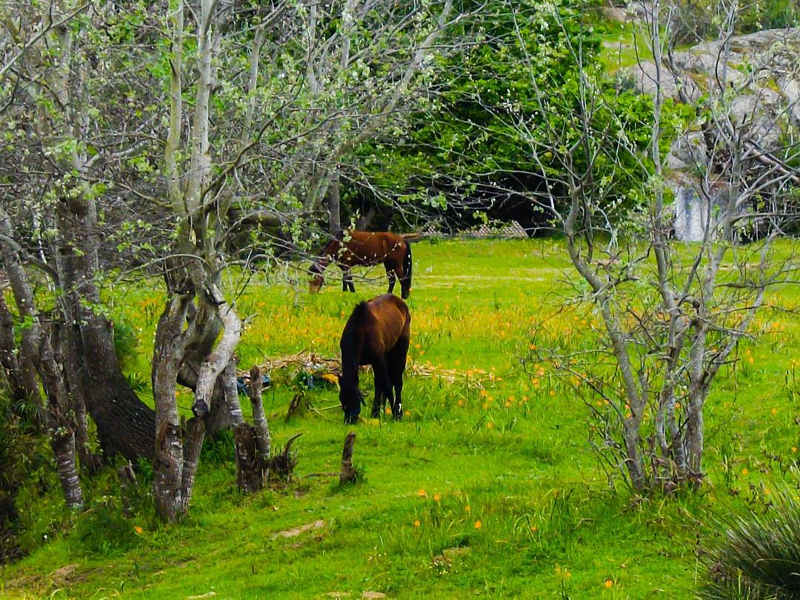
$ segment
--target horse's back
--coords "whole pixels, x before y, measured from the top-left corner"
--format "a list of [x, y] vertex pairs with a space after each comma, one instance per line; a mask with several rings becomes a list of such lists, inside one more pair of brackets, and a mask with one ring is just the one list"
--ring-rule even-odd
[[392, 294], [385, 294], [366, 301], [362, 301], [356, 305], [347, 322], [340, 342], [340, 346], [344, 353], [345, 347], [352, 348], [358, 353], [361, 364], [367, 364], [377, 355], [382, 355], [394, 348], [401, 339], [408, 339], [410, 335], [410, 325], [411, 319], [409, 310], [404, 301]]
[[392, 294], [384, 294], [369, 301], [367, 307], [373, 321], [376, 337], [382, 338], [383, 344], [387, 350], [393, 347], [402, 337], [409, 338], [411, 317], [409, 309], [403, 300]]
[[395, 253], [401, 256], [400, 251], [405, 248], [406, 243], [402, 236], [389, 232], [350, 231], [345, 245], [350, 255], [348, 262], [355, 264], [373, 265], [384, 261], [388, 258], [394, 258]]

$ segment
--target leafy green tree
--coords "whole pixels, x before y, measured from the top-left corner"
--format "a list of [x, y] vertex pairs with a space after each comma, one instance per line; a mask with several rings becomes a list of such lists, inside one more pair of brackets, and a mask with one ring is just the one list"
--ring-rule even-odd
[[[648, 143], [652, 109], [650, 99], [635, 92], [630, 86], [605, 76], [593, 60], [600, 49], [600, 35], [594, 27], [596, 1], [564, 0], [553, 3], [495, 1], [488, 2], [484, 10], [462, 23], [454, 38], [472, 40], [464, 52], [441, 58], [430, 87], [435, 93], [417, 100], [417, 111], [408, 115], [405, 130], [396, 138], [383, 137], [360, 148], [364, 171], [379, 188], [391, 189], [424, 209], [426, 204], [438, 212], [443, 204], [436, 198], [447, 198], [458, 219], [469, 213], [463, 209], [486, 210], [498, 205], [523, 204], [523, 213], [534, 225], [547, 226], [552, 215], [542, 210], [531, 211], [530, 195], [543, 191], [544, 181], [539, 167], [524, 150], [531, 136], [542, 138], [551, 127], [564, 133], [564, 144], [569, 145], [580, 139], [580, 132], [572, 129], [570, 117], [578, 108], [580, 71], [571, 55], [570, 46], [579, 47], [585, 65], [597, 83], [596, 93], [602, 95], [604, 110], [596, 114], [597, 127], [606, 128], [612, 136], [623, 124], [630, 139], [642, 148]], [[634, 168], [633, 156], [627, 154], [598, 166], [601, 172], [616, 173], [607, 179], [614, 187], [609, 194], [609, 212], [631, 209], [638, 201], [634, 191], [643, 174]], [[538, 102], [533, 81], [539, 89], [550, 90], [552, 100], [544, 111]], [[543, 156], [541, 168], [553, 171], [561, 168], [556, 156]], [[539, 124], [521, 136], [520, 124]], [[576, 160], [588, 160], [576, 155]]]

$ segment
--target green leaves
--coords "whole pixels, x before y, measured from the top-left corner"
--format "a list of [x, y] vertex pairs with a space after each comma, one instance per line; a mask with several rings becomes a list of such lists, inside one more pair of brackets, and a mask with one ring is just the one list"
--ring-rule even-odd
[[[469, 193], [468, 186], [525, 194], [538, 185], [545, 173], [557, 178], [563, 169], [562, 158], [580, 137], [580, 67], [575, 56], [583, 56], [583, 76], [588, 78], [600, 109], [594, 112], [591, 127], [612, 139], [624, 140], [625, 153], [594, 158], [599, 177], [604, 181], [604, 194], [616, 207], [630, 207], [634, 199], [630, 192], [648, 174], [635, 167], [643, 161], [647, 164], [646, 149], [651, 133], [652, 107], [650, 98], [623, 89], [592, 60], [601, 47], [600, 37], [590, 21], [594, 2], [563, 0], [548, 3], [491, 1], [479, 15], [464, 25], [459, 35], [482, 42], [469, 45], [464, 52], [439, 60], [432, 84], [437, 93], [408, 117], [407, 134], [379, 144], [362, 145], [358, 152], [369, 177], [381, 185], [409, 195], [411, 189], [428, 187], [433, 179], [448, 188], [447, 196], [461, 200]], [[678, 121], [667, 108], [670, 132], [676, 130]], [[578, 153], [579, 169], [591, 159]], [[559, 140], [551, 140], [552, 132], [558, 132]], [[664, 144], [672, 141], [668, 132]]]

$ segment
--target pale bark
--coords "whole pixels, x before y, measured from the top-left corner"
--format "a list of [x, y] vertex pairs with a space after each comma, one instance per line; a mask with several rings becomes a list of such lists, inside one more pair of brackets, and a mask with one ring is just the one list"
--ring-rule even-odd
[[217, 307], [217, 314], [223, 325], [222, 336], [214, 349], [203, 362], [199, 371], [195, 391], [195, 400], [192, 409], [197, 416], [204, 416], [208, 413], [215, 384], [218, 377], [232, 360], [234, 352], [241, 335], [241, 322], [233, 308], [224, 303]]
[[[216, 227], [224, 217], [211, 210], [218, 190], [209, 188], [211, 165], [209, 137], [211, 88], [214, 80], [214, 56], [218, 42], [215, 13], [219, 6], [212, 0], [201, 0], [197, 25], [197, 79], [191, 130], [188, 142], [188, 172], [180, 174], [184, 31], [182, 1], [172, 0], [169, 9], [172, 52], [171, 56], [170, 107], [169, 133], [165, 150], [165, 169], [170, 200], [177, 223], [175, 254], [166, 261], [167, 304], [157, 330], [153, 367], [153, 387], [156, 404], [156, 462], [154, 467], [156, 504], [161, 517], [170, 521], [178, 519], [188, 510], [208, 421], [242, 420], [236, 392], [234, 351], [241, 335], [241, 323], [233, 307], [228, 305], [217, 286], [220, 262], [215, 245], [218, 241]], [[188, 421], [185, 432], [180, 431], [175, 393], [178, 381], [194, 389], [193, 411], [196, 416]], [[208, 419], [212, 407], [217, 411], [214, 419]]]
[[182, 354], [193, 332], [192, 325], [184, 332], [183, 328], [192, 298], [188, 295], [173, 295], [161, 316], [157, 327], [152, 366], [152, 384], [156, 415], [155, 453], [153, 466], [154, 480], [154, 496], [157, 512], [165, 521], [176, 521], [188, 505], [184, 500], [183, 477], [184, 448], [182, 443], [179, 416], [175, 399], [177, 377]]
[[256, 441], [262, 460], [268, 461], [271, 453], [271, 441], [269, 428], [267, 419], [264, 411], [262, 397], [262, 375], [258, 366], [254, 366], [250, 372], [250, 386], [248, 391], [251, 403], [254, 425], [257, 432]]
[[169, 129], [165, 149], [165, 169], [167, 181], [168, 196], [174, 211], [179, 215], [183, 211], [180, 179], [178, 171], [178, 153], [181, 135], [182, 111], [183, 30], [184, 30], [183, 0], [170, 0], [169, 7], [169, 17], [171, 28], [170, 50], [171, 54], [170, 61], [171, 72], [170, 81]]
[[235, 426], [243, 422], [244, 420], [239, 400], [236, 377], [236, 358], [234, 355], [221, 374], [222, 386], [224, 394], [225, 406], [231, 417], [232, 426]]
[[184, 515], [188, 511], [191, 498], [194, 488], [196, 473], [198, 467], [200, 455], [205, 435], [205, 424], [202, 418], [192, 417], [186, 424], [184, 435], [184, 439], [183, 452], [184, 458], [181, 476], [181, 490], [182, 492], [178, 509], [179, 515]]

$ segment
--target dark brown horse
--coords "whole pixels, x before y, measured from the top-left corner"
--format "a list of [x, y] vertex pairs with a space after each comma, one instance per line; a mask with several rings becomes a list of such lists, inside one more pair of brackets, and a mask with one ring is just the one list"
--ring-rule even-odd
[[346, 324], [340, 342], [342, 366], [342, 374], [340, 378], [340, 400], [345, 416], [345, 423], [356, 423], [360, 412], [363, 396], [358, 386], [359, 365], [372, 365], [375, 385], [375, 397], [372, 409], [372, 418], [378, 418], [388, 398], [395, 419], [401, 419], [403, 415], [401, 396], [403, 384], [402, 380], [409, 345], [411, 317], [407, 305], [402, 300], [391, 294], [385, 294], [368, 301], [362, 301], [356, 306]]
[[386, 232], [349, 231], [341, 234], [339, 238], [333, 240], [325, 246], [319, 259], [309, 268], [312, 275], [310, 286], [312, 292], [318, 292], [324, 283], [323, 272], [332, 261], [342, 269], [342, 290], [355, 292], [350, 268], [354, 266], [372, 266], [383, 262], [389, 282], [388, 293], [392, 293], [396, 278], [400, 280], [402, 298], [407, 298], [411, 292], [412, 270], [412, 258], [410, 241], [420, 236], [416, 234], [397, 234]]

